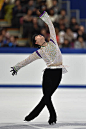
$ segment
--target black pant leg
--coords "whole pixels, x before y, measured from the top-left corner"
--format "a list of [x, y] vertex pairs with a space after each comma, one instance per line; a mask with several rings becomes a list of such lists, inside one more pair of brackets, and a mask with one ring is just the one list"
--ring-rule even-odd
[[41, 100], [38, 104], [32, 111], [29, 115], [25, 117], [25, 120], [29, 121], [33, 119], [38, 116], [40, 112], [41, 112], [45, 105], [44, 96], [43, 96]]
[[[42, 87], [43, 85], [42, 89], [43, 87], [43, 93], [44, 95], [39, 103], [32, 111], [26, 118], [26, 120], [30, 121], [31, 120], [38, 116], [40, 112], [41, 112], [45, 105], [46, 105], [49, 111], [51, 117], [54, 116], [56, 116], [55, 110], [52, 103], [51, 98], [52, 95], [57, 88], [60, 82], [61, 78], [61, 73], [62, 73], [60, 69], [59, 73], [57, 69], [57, 71], [55, 70], [45, 70], [43, 77], [43, 82]], [[57, 77], [54, 78], [54, 77], [55, 73]]]
[[61, 80], [62, 76], [62, 69], [46, 69], [44, 74], [43, 77], [43, 90], [45, 103], [49, 111], [51, 117], [54, 116], [56, 116], [56, 113], [51, 100], [51, 97], [54, 92], [57, 88]]

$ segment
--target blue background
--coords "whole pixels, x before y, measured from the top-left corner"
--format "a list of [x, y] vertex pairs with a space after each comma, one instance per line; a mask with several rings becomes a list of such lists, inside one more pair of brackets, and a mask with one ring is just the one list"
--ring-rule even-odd
[[[67, 0], [71, 2], [70, 5], [71, 9], [79, 9], [80, 11], [80, 17], [81, 19], [85, 19], [86, 17], [86, 0]], [[64, 0], [62, 1], [67, 1], [65, 0]]]

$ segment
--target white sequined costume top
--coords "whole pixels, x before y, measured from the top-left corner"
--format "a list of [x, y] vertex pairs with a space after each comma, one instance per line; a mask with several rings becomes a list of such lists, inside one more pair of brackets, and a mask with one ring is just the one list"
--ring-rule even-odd
[[34, 61], [38, 59], [42, 59], [41, 58], [46, 62], [47, 67], [52, 69], [53, 68], [62, 68], [62, 73], [66, 73], [67, 71], [62, 62], [62, 55], [57, 43], [56, 38], [55, 30], [53, 25], [51, 21], [49, 16], [45, 10], [43, 14], [41, 14], [40, 18], [48, 25], [50, 33], [50, 40], [47, 45], [48, 46], [42, 47], [38, 50], [34, 52], [27, 58], [14, 66], [14, 69], [17, 71], [21, 68]]

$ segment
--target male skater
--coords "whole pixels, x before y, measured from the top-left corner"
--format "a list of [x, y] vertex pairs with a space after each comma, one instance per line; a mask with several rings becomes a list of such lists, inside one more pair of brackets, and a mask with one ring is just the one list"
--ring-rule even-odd
[[40, 46], [40, 49], [39, 49], [33, 53], [27, 58], [14, 66], [13, 66], [11, 71], [13, 76], [16, 74], [17, 74], [18, 70], [23, 67], [37, 59], [41, 59], [42, 58], [46, 63], [47, 67], [44, 71], [43, 77], [42, 88], [43, 92], [43, 96], [40, 102], [39, 103], [29, 115], [25, 117], [25, 121], [30, 121], [36, 117], [37, 117], [44, 107], [46, 105], [49, 111], [50, 115], [50, 117], [48, 123], [51, 124], [56, 123], [57, 118], [55, 110], [52, 103], [51, 97], [52, 95], [55, 91], [59, 85], [62, 77], [62, 73], [66, 73], [67, 71], [62, 62], [62, 57], [61, 52], [59, 48], [56, 40], [56, 36], [55, 32], [54, 27], [49, 17], [49, 16], [45, 10], [41, 15], [40, 18], [48, 25], [50, 33], [50, 41], [48, 42], [46, 42], [44, 36], [40, 35], [37, 35], [33, 36], [33, 41], [35, 44], [36, 45]]

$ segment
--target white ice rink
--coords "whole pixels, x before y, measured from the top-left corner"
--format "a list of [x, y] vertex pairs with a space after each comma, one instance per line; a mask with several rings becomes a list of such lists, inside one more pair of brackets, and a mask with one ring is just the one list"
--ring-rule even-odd
[[[86, 129], [86, 93], [86, 89], [74, 89], [58, 88], [56, 92], [53, 94], [52, 99], [58, 116], [57, 121], [58, 119], [57, 124], [52, 126], [52, 129], [58, 128], [63, 129]], [[0, 88], [0, 127], [1, 127], [0, 129], [2, 129], [2, 125], [8, 124], [6, 125], [8, 125], [12, 123], [22, 123], [21, 126], [24, 122], [23, 121], [25, 116], [36, 106], [41, 99], [42, 95], [42, 89], [40, 88], [4, 88]], [[47, 108], [45, 107], [38, 117], [33, 120], [30, 122], [28, 122], [33, 125], [30, 126], [35, 126], [35, 123], [37, 123], [39, 128], [45, 129], [46, 128], [51, 128], [51, 126], [49, 126], [47, 122], [49, 117], [49, 114]], [[43, 127], [43, 123], [45, 123], [45, 127]], [[29, 129], [33, 129], [32, 128], [28, 126], [28, 128]], [[3, 127], [3, 129], [7, 129], [9, 128]], [[27, 125], [28, 124], [27, 121], [25, 124]], [[23, 129], [27, 129], [27, 128], [20, 128]], [[61, 123], [61, 128], [60, 126]], [[15, 128], [17, 129], [17, 127]], [[11, 129], [10, 127], [9, 129]], [[19, 127], [18, 129], [20, 129]], [[38, 124], [39, 123], [41, 124]]]

